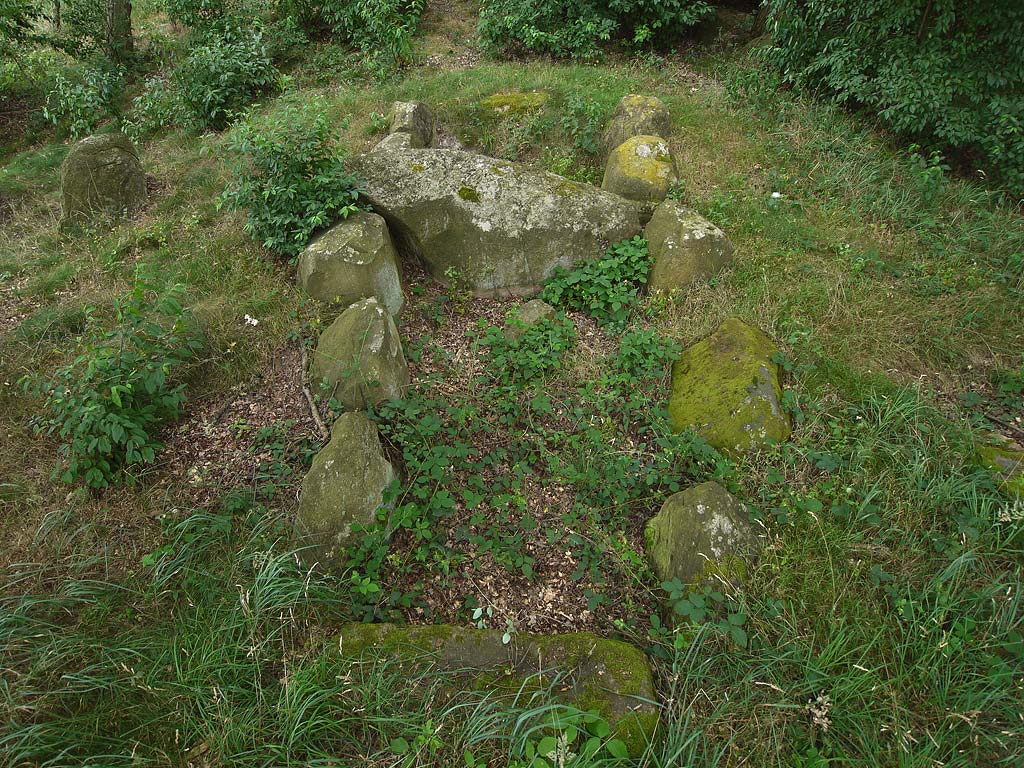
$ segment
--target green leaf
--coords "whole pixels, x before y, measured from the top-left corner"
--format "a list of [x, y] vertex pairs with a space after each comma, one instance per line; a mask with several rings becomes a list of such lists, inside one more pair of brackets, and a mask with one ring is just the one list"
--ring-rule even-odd
[[390, 748], [392, 752], [398, 755], [405, 755], [409, 750], [410, 745], [406, 739], [398, 736], [397, 738], [393, 739], [390, 745]]

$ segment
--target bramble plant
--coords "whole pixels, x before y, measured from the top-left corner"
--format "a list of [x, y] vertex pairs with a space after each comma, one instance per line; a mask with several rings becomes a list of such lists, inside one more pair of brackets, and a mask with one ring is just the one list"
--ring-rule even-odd
[[575, 344], [576, 332], [573, 323], [563, 314], [553, 318], [544, 318], [527, 327], [517, 318], [512, 318], [511, 325], [521, 332], [517, 335], [508, 333], [503, 329], [480, 320], [476, 347], [487, 351], [485, 355], [492, 375], [502, 385], [526, 384], [560, 370], [566, 351]]
[[177, 418], [186, 396], [184, 383], [172, 384], [176, 368], [195, 357], [201, 345], [188, 326], [189, 316], [180, 302], [184, 290], [180, 285], [160, 294], [148, 283], [139, 280], [131, 293], [115, 302], [115, 330], [103, 330], [92, 309], [87, 312], [87, 330], [78, 340], [79, 354], [47, 380], [24, 378], [25, 390], [45, 397], [45, 413], [35, 425], [36, 432], [56, 436], [64, 441], [59, 450], [63, 460], [59, 478], [68, 484], [80, 479], [92, 488], [106, 487], [125, 470], [151, 463], [162, 445], [153, 432], [164, 423]]
[[650, 258], [645, 239], [638, 237], [615, 244], [601, 258], [590, 260], [571, 270], [559, 268], [545, 286], [540, 298], [554, 305], [579, 310], [596, 318], [600, 323], [613, 329], [624, 328], [630, 312], [635, 306], [640, 286], [645, 283], [650, 266]]
[[218, 201], [218, 206], [226, 204], [232, 209], [247, 209], [246, 231], [268, 249], [287, 256], [294, 256], [305, 246], [314, 232], [359, 209], [359, 179], [344, 168], [344, 151], [333, 139], [337, 127], [327, 115], [321, 102], [315, 100], [302, 107], [292, 105], [267, 119], [246, 121], [238, 127], [228, 141], [228, 147], [235, 155], [234, 167], [235, 178]]

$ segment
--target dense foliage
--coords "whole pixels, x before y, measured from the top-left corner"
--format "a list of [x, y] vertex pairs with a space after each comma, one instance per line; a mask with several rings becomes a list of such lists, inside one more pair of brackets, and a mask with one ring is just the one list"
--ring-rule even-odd
[[623, 39], [635, 46], [651, 42], [668, 42], [706, 17], [713, 7], [702, 0], [612, 0], [606, 3], [599, 3], [592, 0], [575, 0], [565, 3], [552, 0], [484, 0], [480, 16], [479, 31], [486, 45], [492, 49], [508, 52], [546, 53], [559, 57], [591, 58], [597, 55], [601, 45], [613, 39]]
[[344, 152], [334, 142], [336, 127], [317, 101], [303, 108], [290, 106], [270, 119], [243, 123], [229, 141], [229, 147], [236, 155], [235, 180], [220, 199], [232, 208], [246, 208], [248, 213], [245, 229], [268, 249], [291, 256], [299, 252], [313, 233], [356, 210], [359, 193], [359, 180], [344, 168]]
[[184, 384], [172, 384], [171, 377], [177, 367], [194, 357], [200, 345], [188, 324], [188, 316], [180, 303], [181, 287], [151, 297], [151, 286], [140, 281], [130, 294], [115, 302], [115, 328], [105, 331], [90, 309], [86, 333], [78, 339], [78, 354], [48, 379], [25, 379], [25, 386], [36, 394], [45, 394], [45, 413], [36, 423], [37, 432], [55, 435], [63, 441], [60, 451], [64, 461], [60, 478], [68, 483], [81, 479], [90, 487], [106, 487], [123, 470], [152, 462], [161, 445], [153, 430], [177, 416], [186, 394]]
[[786, 82], [826, 88], [840, 101], [865, 106], [893, 130], [938, 147], [974, 152], [1018, 194], [1024, 194], [1024, 5], [1016, 0], [966, 0], [938, 3], [922, 0], [772, 0], [774, 46], [768, 50], [769, 60], [779, 67]]

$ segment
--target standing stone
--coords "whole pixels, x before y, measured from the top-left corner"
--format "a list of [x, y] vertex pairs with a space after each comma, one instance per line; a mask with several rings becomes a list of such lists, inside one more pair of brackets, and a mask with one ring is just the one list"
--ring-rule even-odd
[[669, 111], [662, 101], [654, 97], [630, 94], [623, 97], [618, 104], [614, 115], [603, 137], [602, 143], [605, 154], [610, 153], [628, 139], [642, 135], [666, 137], [672, 133], [671, 117]]
[[711, 445], [729, 455], [737, 455], [788, 439], [791, 431], [789, 420], [780, 405], [782, 391], [777, 364], [772, 359], [779, 349], [764, 333], [747, 325], [737, 318], [729, 318], [710, 336], [687, 349], [673, 365], [669, 413], [672, 426], [677, 432], [689, 428], [705, 438]]
[[60, 226], [62, 230], [77, 225], [86, 224], [100, 217], [123, 217], [135, 212], [144, 206], [147, 195], [145, 173], [137, 150], [127, 137], [118, 132], [87, 137], [74, 145], [63, 162], [61, 170], [62, 216]]
[[659, 137], [650, 135], [643, 135], [628, 139], [614, 150], [609, 157], [604, 174], [602, 189], [641, 203], [658, 203], [665, 199], [671, 185], [677, 181], [674, 162], [667, 142]]
[[684, 584], [697, 585], [715, 573], [731, 579], [745, 576], [745, 558], [756, 555], [761, 544], [757, 529], [750, 522], [748, 509], [716, 482], [706, 482], [670, 496], [646, 527], [645, 536], [651, 566], [660, 581], [678, 580]]
[[309, 560], [339, 564], [344, 563], [346, 547], [354, 540], [354, 525], [369, 527], [376, 519], [376, 513], [384, 501], [384, 493], [395, 478], [393, 467], [383, 454], [376, 426], [365, 415], [358, 413], [344, 413], [332, 425], [330, 442], [316, 455], [303, 482], [296, 524], [297, 533], [311, 546]]
[[433, 141], [434, 135], [434, 119], [430, 110], [422, 102], [416, 101], [403, 102], [395, 101], [392, 108], [392, 121], [390, 130], [391, 134], [409, 134], [409, 147], [414, 148], [429, 147]]
[[669, 292], [683, 289], [698, 281], [712, 276], [729, 264], [734, 248], [722, 231], [693, 211], [674, 201], [666, 200], [655, 209], [652, 219], [644, 229], [652, 264], [648, 279], [648, 290], [652, 292]]
[[398, 332], [393, 320], [376, 298], [368, 298], [354, 304], [344, 312], [321, 334], [311, 366], [311, 377], [314, 384], [320, 386], [326, 397], [334, 397], [346, 410], [361, 410], [388, 400], [400, 398], [409, 384], [409, 373]]
[[346, 307], [363, 298], [376, 297], [391, 315], [398, 315], [404, 300], [399, 272], [397, 252], [393, 244], [385, 222], [380, 216], [367, 212], [356, 212], [319, 236], [305, 248], [299, 257], [297, 274], [299, 284], [311, 297], [326, 303]]
[[507, 338], [514, 339], [521, 337], [527, 329], [543, 320], [552, 318], [557, 314], [554, 307], [540, 299], [534, 299], [518, 307], [506, 323], [504, 333]]
[[453, 268], [462, 282], [478, 295], [534, 294], [559, 266], [567, 268], [602, 255], [610, 244], [631, 238], [642, 231], [636, 206], [617, 196], [532, 167], [459, 150], [435, 149], [387, 150], [349, 158], [348, 167], [364, 179], [365, 199], [386, 219], [402, 257], [421, 259], [435, 278], [443, 281]]

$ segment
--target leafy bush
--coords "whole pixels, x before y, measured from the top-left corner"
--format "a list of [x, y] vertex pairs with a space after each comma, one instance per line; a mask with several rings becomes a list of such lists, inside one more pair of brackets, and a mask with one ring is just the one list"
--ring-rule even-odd
[[967, 0], [957, 3], [925, 4], [916, 0], [871, 0], [772, 0], [771, 8], [774, 44], [767, 52], [768, 60], [780, 69], [786, 82], [825, 89], [841, 102], [864, 107], [894, 130], [925, 144], [976, 153], [1018, 194], [1024, 195], [1024, 6], [1016, 0]]
[[565, 3], [552, 0], [484, 0], [480, 17], [479, 32], [487, 46], [496, 51], [544, 53], [559, 57], [592, 58], [598, 55], [600, 46], [614, 38], [622, 38], [635, 45], [651, 42], [666, 42], [703, 19], [711, 12], [712, 6], [702, 0], [611, 0], [605, 4], [592, 0], [574, 0]]
[[554, 305], [576, 309], [592, 315], [603, 325], [619, 328], [623, 327], [635, 302], [641, 285], [645, 283], [650, 265], [650, 259], [645, 239], [638, 237], [613, 245], [603, 257], [585, 262], [572, 270], [558, 269], [545, 286], [540, 298]]
[[322, 103], [315, 101], [303, 108], [292, 105], [267, 120], [246, 122], [240, 125], [227, 146], [236, 154], [235, 180], [222, 196], [218, 204], [228, 204], [232, 209], [247, 208], [248, 214], [245, 229], [267, 248], [288, 256], [296, 255], [305, 245], [313, 233], [358, 209], [359, 179], [344, 168], [344, 153], [333, 139], [337, 126], [324, 111]]
[[614, 363], [615, 371], [633, 381], [657, 378], [664, 374], [669, 364], [678, 359], [681, 349], [676, 341], [662, 338], [655, 329], [642, 329], [626, 333], [622, 336]]
[[311, 32], [326, 32], [357, 45], [374, 58], [381, 58], [390, 63], [402, 63], [410, 60], [412, 52], [411, 40], [416, 29], [426, 0], [281, 0], [279, 12], [295, 19], [301, 27]]
[[574, 345], [576, 337], [575, 327], [567, 317], [561, 315], [555, 318], [545, 318], [527, 327], [514, 317], [511, 324], [518, 329], [519, 334], [508, 334], [504, 329], [481, 322], [477, 346], [486, 350], [486, 356], [492, 375], [503, 385], [524, 384], [550, 374], [560, 369], [566, 351]]
[[61, 480], [69, 483], [81, 478], [89, 487], [106, 487], [122, 470], [152, 462], [161, 445], [152, 432], [166, 421], [177, 418], [186, 394], [184, 384], [171, 385], [171, 375], [178, 366], [194, 357], [200, 344], [188, 327], [188, 316], [180, 303], [183, 288], [177, 287], [151, 298], [152, 286], [140, 281], [131, 293], [115, 302], [116, 318], [114, 330], [104, 331], [90, 309], [87, 313], [87, 331], [78, 339], [79, 351], [76, 357], [58, 370], [50, 380], [24, 379], [26, 389], [37, 395], [45, 395], [45, 415], [36, 422], [36, 432], [59, 436], [64, 442], [59, 451], [64, 460]]
[[143, 93], [135, 97], [128, 113], [123, 116], [121, 122], [122, 131], [136, 143], [156, 131], [173, 124], [181, 118], [182, 106], [178, 91], [165, 78], [156, 76], [147, 79]]
[[176, 69], [173, 76], [182, 104], [191, 123], [198, 128], [221, 129], [259, 93], [273, 89], [278, 84], [279, 72], [270, 59], [259, 30], [232, 29], [213, 37], [194, 49], [189, 58]]
[[80, 79], [72, 79], [61, 73], [56, 74], [53, 88], [49, 93], [43, 111], [45, 118], [56, 126], [65, 130], [74, 139], [94, 133], [101, 122], [115, 113], [114, 102], [122, 83], [122, 74], [116, 70], [88, 67]]
[[233, 9], [227, 0], [164, 0], [163, 5], [165, 11], [170, 19], [183, 25], [195, 29], [207, 29], [215, 26], [223, 20]]

